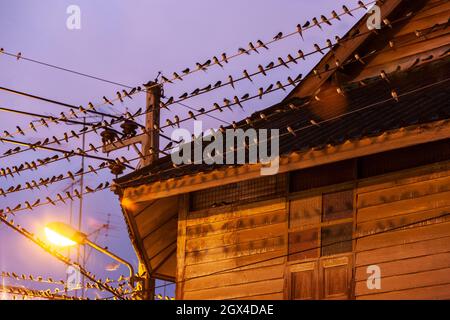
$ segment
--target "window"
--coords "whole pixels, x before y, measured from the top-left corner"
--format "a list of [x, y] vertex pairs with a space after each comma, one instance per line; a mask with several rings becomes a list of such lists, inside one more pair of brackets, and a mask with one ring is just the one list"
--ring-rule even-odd
[[353, 189], [345, 189], [324, 193], [318, 192], [318, 195], [306, 196], [299, 199], [294, 199], [290, 201], [289, 225], [289, 250], [288, 261], [293, 261], [339, 254], [352, 251], [353, 215], [353, 200], [354, 196]]
[[329, 186], [314, 190], [305, 191], [290, 196], [289, 211], [289, 241], [288, 258], [290, 271], [288, 275], [289, 279], [288, 298], [293, 299], [344, 299], [349, 297], [351, 292], [350, 288], [352, 267], [352, 255], [353, 243], [352, 238], [353, 232], [354, 200], [353, 181], [336, 186]]

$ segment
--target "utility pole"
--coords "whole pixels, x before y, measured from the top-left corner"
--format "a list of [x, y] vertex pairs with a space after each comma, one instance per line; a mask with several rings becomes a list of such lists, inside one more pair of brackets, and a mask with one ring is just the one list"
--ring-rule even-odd
[[[158, 159], [159, 151], [159, 144], [160, 110], [161, 86], [154, 82], [150, 82], [145, 85], [146, 93], [146, 116], [144, 134], [134, 136], [112, 144], [103, 145], [103, 152], [107, 153], [127, 147], [131, 146], [135, 147], [135, 144], [140, 143], [141, 145], [141, 150], [140, 152], [143, 156], [140, 163], [140, 166], [146, 166], [151, 164]], [[140, 296], [145, 300], [153, 300], [155, 295], [155, 280], [146, 269], [144, 261], [139, 264], [139, 274], [146, 273], [139, 285], [139, 289], [142, 293]]]

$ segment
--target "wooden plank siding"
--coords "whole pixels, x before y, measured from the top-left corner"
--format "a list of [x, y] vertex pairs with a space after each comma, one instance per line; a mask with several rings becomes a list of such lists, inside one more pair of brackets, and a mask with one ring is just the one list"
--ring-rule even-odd
[[[424, 168], [391, 174], [361, 182], [357, 192], [357, 220], [355, 258], [355, 299], [450, 299], [450, 171], [447, 163], [441, 170], [424, 174]], [[368, 276], [366, 271], [368, 265], [378, 265], [381, 271], [381, 289], [368, 289], [366, 281]]]
[[263, 201], [250, 204], [210, 209], [188, 213], [185, 225], [186, 238], [184, 246], [184, 253], [178, 256], [184, 256], [184, 269], [183, 278], [178, 280], [183, 283], [182, 299], [283, 299], [285, 266], [287, 247], [287, 206], [285, 197], [271, 200]]

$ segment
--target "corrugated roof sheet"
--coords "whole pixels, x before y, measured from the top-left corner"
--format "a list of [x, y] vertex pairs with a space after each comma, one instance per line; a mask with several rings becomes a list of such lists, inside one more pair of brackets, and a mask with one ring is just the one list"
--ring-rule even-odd
[[[280, 129], [280, 155], [286, 155], [294, 151], [304, 151], [312, 148], [319, 149], [329, 144], [335, 145], [340, 144], [347, 140], [352, 140], [379, 135], [386, 131], [408, 126], [436, 121], [450, 118], [450, 91], [449, 87], [450, 69], [450, 59], [447, 55], [441, 60], [430, 62], [410, 70], [396, 72], [388, 75], [389, 82], [378, 77], [366, 80], [364, 85], [352, 83], [344, 86], [345, 96], [335, 93], [323, 100], [311, 99], [310, 103], [305, 100], [292, 99], [255, 113], [251, 117], [251, 126], [257, 129]], [[165, 156], [153, 164], [116, 179], [116, 183], [124, 187], [214, 170], [225, 165], [184, 165], [177, 168], [173, 167], [170, 156]], [[236, 124], [241, 128], [245, 129], [250, 127], [244, 119]], [[391, 93], [393, 88], [399, 96], [398, 102], [393, 99]], [[297, 132], [295, 136], [287, 131], [288, 126]], [[261, 112], [265, 115], [267, 120], [260, 119]]]

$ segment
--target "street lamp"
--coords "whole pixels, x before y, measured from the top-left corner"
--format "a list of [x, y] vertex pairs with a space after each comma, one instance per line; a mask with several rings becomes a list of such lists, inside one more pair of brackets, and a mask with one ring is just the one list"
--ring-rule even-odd
[[62, 222], [52, 222], [46, 225], [45, 230], [46, 235], [49, 241], [58, 246], [64, 247], [78, 245], [88, 245], [102, 253], [121, 263], [125, 265], [129, 268], [130, 276], [130, 281], [133, 287], [134, 274], [134, 270], [132, 265], [128, 262], [119, 257], [89, 240], [87, 235]]

